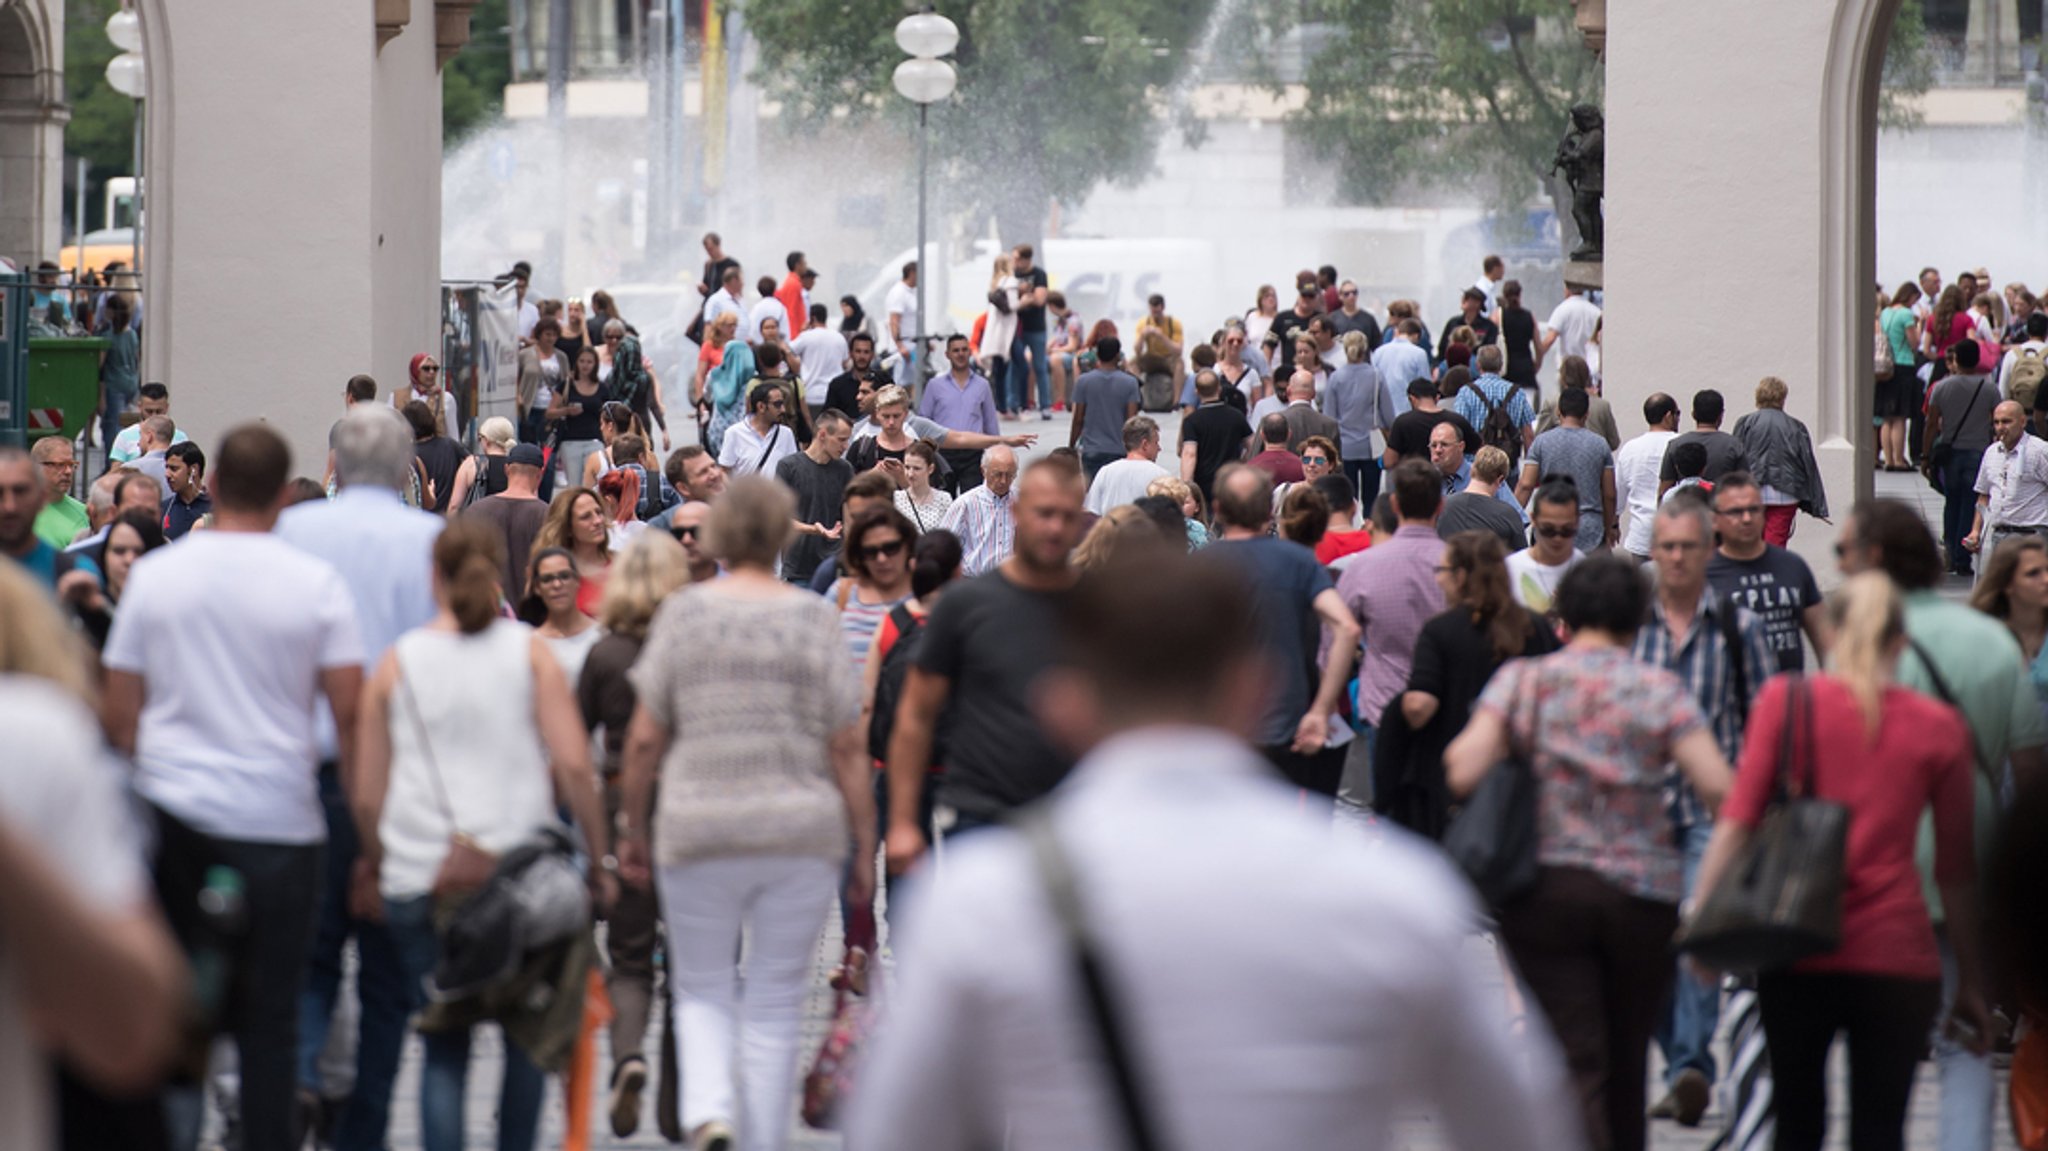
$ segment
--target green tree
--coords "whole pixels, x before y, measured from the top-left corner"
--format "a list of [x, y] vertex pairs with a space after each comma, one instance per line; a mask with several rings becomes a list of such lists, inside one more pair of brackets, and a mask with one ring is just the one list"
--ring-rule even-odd
[[[950, 194], [978, 219], [993, 214], [1006, 242], [1038, 238], [1051, 199], [1077, 200], [1105, 180], [1129, 185], [1149, 176], [1172, 85], [1187, 69], [1189, 44], [1203, 32], [1216, 0], [951, 0], [941, 9], [962, 31], [954, 59], [960, 82], [953, 98], [930, 109], [933, 156]], [[893, 28], [906, 11], [903, 0], [747, 0], [745, 25], [761, 46], [756, 81], [809, 131], [829, 129], [839, 116], [915, 125], [915, 111], [890, 87], [893, 68], [905, 57], [893, 41]]]
[[1600, 67], [1572, 26], [1571, 0], [1328, 0], [1275, 0], [1262, 10], [1268, 37], [1298, 31], [1309, 48], [1299, 73], [1306, 100], [1290, 122], [1316, 152], [1334, 158], [1345, 194], [1359, 202], [1382, 203], [1418, 187], [1472, 189], [1486, 204], [1502, 211], [1522, 207], [1543, 185], [1573, 104], [1599, 101]]
[[470, 39], [442, 68], [444, 148], [460, 143], [465, 136], [500, 115], [505, 88], [510, 78], [510, 59], [507, 0], [484, 0], [472, 11]]
[[109, 87], [104, 77], [105, 66], [119, 53], [103, 32], [106, 19], [121, 6], [117, 0], [69, 0], [65, 12], [65, 89], [72, 116], [65, 130], [65, 150], [68, 155], [84, 157], [88, 163], [87, 231], [104, 216], [100, 204], [104, 182], [108, 177], [131, 174], [133, 159], [134, 103]]

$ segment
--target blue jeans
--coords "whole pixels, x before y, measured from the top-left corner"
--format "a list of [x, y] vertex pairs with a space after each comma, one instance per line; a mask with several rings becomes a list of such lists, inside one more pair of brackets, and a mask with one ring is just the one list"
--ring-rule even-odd
[[[464, 1097], [473, 1031], [422, 1034], [425, 1051], [420, 1094], [422, 1143], [426, 1151], [462, 1151], [464, 1144]], [[498, 1111], [499, 1127], [497, 1145], [500, 1151], [531, 1151], [536, 1143], [546, 1077], [513, 1042], [503, 1044], [503, 1077]], [[385, 901], [387, 927], [402, 965], [408, 986], [419, 987], [432, 972], [438, 960], [438, 938], [434, 925], [432, 896]]]
[[[1035, 331], [1019, 331], [1012, 344], [1010, 353], [1008, 394], [1021, 400], [1026, 406], [1031, 402], [1027, 376], [1035, 376], [1036, 382], [1037, 407], [1043, 412], [1051, 408], [1050, 376], [1047, 347], [1048, 333], [1042, 329]], [[1028, 368], [1025, 360], [1027, 352], [1030, 358]]]
[[1943, 1025], [1952, 1007], [1956, 986], [1956, 957], [1945, 930], [1936, 930], [1942, 965], [1941, 1002], [1936, 1016], [1932, 1046], [1941, 1088], [1938, 1145], [1941, 1151], [1991, 1151], [1996, 1101], [1996, 1075], [1989, 1055], [1976, 1055], [1949, 1038]]
[[139, 396], [139, 383], [122, 384], [115, 381], [103, 381], [101, 424], [103, 450], [110, 450], [121, 429], [121, 416], [125, 410], [136, 402]]
[[1976, 495], [1973, 488], [1984, 451], [1955, 449], [1951, 451], [1948, 463], [1942, 474], [1944, 483], [1943, 542], [1946, 550], [1948, 571], [1965, 575], [1971, 571], [1970, 556], [1961, 548], [1961, 542], [1971, 529], [1976, 503]]
[[384, 1145], [390, 1102], [408, 1017], [414, 1007], [389, 935], [382, 925], [356, 919], [348, 911], [347, 897], [350, 875], [359, 853], [358, 835], [332, 764], [322, 766], [318, 782], [328, 833], [323, 878], [306, 981], [300, 993], [297, 1077], [300, 1087], [323, 1095], [318, 1067], [341, 987], [343, 946], [350, 935], [356, 936], [358, 955], [358, 992], [362, 1007], [356, 1051], [357, 1077], [343, 1121], [336, 1128], [336, 1147], [344, 1151], [374, 1151]]
[[1379, 460], [1371, 458], [1345, 458], [1343, 462], [1344, 473], [1352, 482], [1358, 498], [1361, 518], [1369, 516], [1381, 490], [1382, 482], [1382, 470]]
[[[1715, 1079], [1716, 1069], [1711, 1047], [1720, 1015], [1720, 984], [1704, 984], [1681, 968], [1673, 985], [1670, 1004], [1654, 1035], [1667, 1063], [1665, 1074], [1667, 1085], [1685, 1070], [1697, 1070], [1711, 1082]], [[1684, 857], [1684, 883], [1686, 891], [1692, 890], [1714, 825], [1702, 820], [1681, 832]]]

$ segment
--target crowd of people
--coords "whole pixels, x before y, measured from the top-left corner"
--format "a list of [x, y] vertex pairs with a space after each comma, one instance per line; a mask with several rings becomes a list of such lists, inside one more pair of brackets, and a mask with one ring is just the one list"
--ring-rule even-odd
[[[1788, 543], [1799, 515], [1829, 516], [1811, 439], [1770, 377], [1730, 432], [1720, 391], [1648, 397], [1640, 426], [1600, 396], [1598, 304], [1576, 291], [1539, 323], [1496, 257], [1434, 336], [1408, 300], [1375, 314], [1334, 268], [1308, 271], [1198, 341], [1158, 296], [1129, 338], [1098, 321], [1088, 341], [1026, 246], [998, 260], [978, 333], [948, 336], [927, 380], [899, 293], [875, 333], [849, 299], [835, 327], [800, 252], [750, 300], [743, 270], [710, 236], [688, 393], [667, 392], [611, 300], [527, 301], [522, 264], [518, 412], [481, 421], [470, 451], [431, 353], [394, 393], [354, 376], [318, 467], [261, 423], [185, 439], [161, 383], [137, 387], [135, 422], [104, 437], [111, 466], [74, 499], [80, 445], [52, 437], [0, 457], [0, 707], [24, 737], [0, 773], [0, 1089], [0, 1144], [191, 1148], [210, 1109], [242, 1148], [384, 1147], [406, 1035], [424, 1036], [417, 1122], [429, 1151], [460, 1148], [476, 1029], [503, 1029], [496, 1145], [534, 1147], [551, 1077], [577, 1115], [718, 1151], [786, 1146], [806, 1053], [798, 1049], [819, 935], [837, 906], [849, 948], [833, 984], [879, 1003], [842, 1116], [853, 1147], [1110, 1146], [1139, 1129], [1185, 1145], [1331, 1146], [1382, 1131], [1411, 1104], [1434, 1104], [1460, 1147], [1640, 1151], [1653, 1120], [1700, 1125], [1714, 1102], [1721, 975], [1675, 962], [1669, 941], [1766, 821], [1782, 774], [1851, 811], [1839, 947], [1743, 985], [1768, 1047], [1777, 1147], [1813, 1151], [1825, 1141], [1827, 1050], [1847, 1036], [1852, 1146], [1898, 1148], [1922, 1047], [1934, 1044], [1949, 1151], [1989, 1149], [1997, 1007], [2039, 1006], [2041, 953], [2016, 931], [2039, 884], [1986, 885], [2040, 863], [2029, 837], [2048, 777], [2048, 467], [2017, 398], [1996, 403], [1962, 549], [1988, 557], [1968, 607], [1936, 594], [1949, 553], [1908, 506], [1864, 500], [1836, 525], [1841, 587], [1831, 598]], [[1512, 760], [1537, 780], [1538, 878], [1489, 907], [1436, 848], [1475, 790]], [[1176, 448], [1145, 406], [1145, 375], [1181, 384]], [[1063, 447], [1001, 423], [1026, 409], [1070, 419]], [[587, 1020], [608, 1019], [610, 1065], [599, 1068]], [[1556, 351], [1558, 387], [1545, 397], [1535, 372]], [[1469, 961], [1485, 933], [1508, 962]]]

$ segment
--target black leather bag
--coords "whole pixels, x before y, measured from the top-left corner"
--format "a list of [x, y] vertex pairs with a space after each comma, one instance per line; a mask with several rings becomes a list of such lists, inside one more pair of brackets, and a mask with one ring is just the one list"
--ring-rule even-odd
[[1533, 888], [1539, 874], [1538, 785], [1530, 765], [1512, 756], [1494, 766], [1453, 817], [1442, 841], [1443, 848], [1474, 886], [1488, 908], [1499, 909]]
[[[1849, 810], [1842, 804], [1812, 797], [1813, 720], [1805, 680], [1795, 675], [1790, 681], [1773, 802], [1747, 844], [1681, 931], [1676, 946], [1717, 970], [1766, 971], [1839, 948]], [[1798, 727], [1806, 728], [1807, 757], [1802, 764]]]

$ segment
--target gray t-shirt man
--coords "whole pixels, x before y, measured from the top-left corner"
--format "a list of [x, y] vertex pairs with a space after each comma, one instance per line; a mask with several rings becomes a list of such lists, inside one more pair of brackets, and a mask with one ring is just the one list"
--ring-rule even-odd
[[1140, 385], [1135, 377], [1121, 369], [1098, 369], [1082, 374], [1074, 385], [1072, 400], [1078, 406], [1086, 405], [1082, 415], [1082, 431], [1076, 447], [1084, 455], [1121, 457], [1126, 454], [1122, 438], [1122, 431], [1129, 407], [1141, 403]]
[[1613, 471], [1613, 455], [1602, 435], [1582, 427], [1559, 426], [1536, 436], [1523, 463], [1525, 471], [1533, 465], [1538, 480], [1553, 474], [1569, 475], [1577, 486], [1580, 513], [1575, 548], [1589, 553], [1603, 545], [1606, 531], [1602, 476]]
[[[795, 493], [797, 520], [829, 528], [841, 522], [844, 492], [854, 475], [852, 465], [841, 457], [819, 464], [802, 451], [782, 458], [776, 465], [775, 477]], [[799, 534], [790, 545], [783, 558], [782, 577], [793, 583], [807, 583], [825, 557], [837, 553], [838, 542], [819, 535]]]
[[1987, 451], [1993, 437], [1991, 422], [1993, 410], [2001, 399], [1999, 388], [1984, 375], [1958, 375], [1949, 375], [1936, 385], [1929, 397], [1929, 404], [1940, 411], [1941, 435], [1958, 451]]

